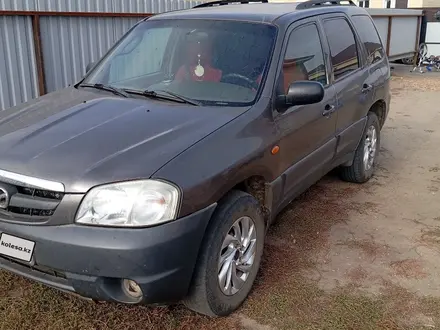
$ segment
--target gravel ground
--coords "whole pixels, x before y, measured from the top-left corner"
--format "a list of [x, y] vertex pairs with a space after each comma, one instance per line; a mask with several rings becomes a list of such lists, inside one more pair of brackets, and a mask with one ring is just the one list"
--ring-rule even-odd
[[440, 142], [440, 77], [435, 75], [419, 75], [406, 73], [392, 78], [393, 98], [389, 118], [383, 130], [380, 162], [375, 176], [368, 184], [360, 185], [341, 182], [332, 172], [284, 210], [270, 232], [261, 272], [252, 295], [236, 314], [228, 318], [212, 320], [194, 314], [179, 306], [154, 308], [121, 306], [113, 304], [93, 304], [24, 280], [4, 272], [0, 272], [0, 329], [282, 329], [440, 329], [440, 211], [440, 159], [438, 153]]

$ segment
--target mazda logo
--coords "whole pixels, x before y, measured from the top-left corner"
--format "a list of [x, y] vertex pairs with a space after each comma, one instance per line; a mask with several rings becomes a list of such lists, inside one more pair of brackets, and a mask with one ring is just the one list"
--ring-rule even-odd
[[8, 192], [4, 189], [0, 187], [0, 209], [7, 209], [9, 202], [9, 196]]

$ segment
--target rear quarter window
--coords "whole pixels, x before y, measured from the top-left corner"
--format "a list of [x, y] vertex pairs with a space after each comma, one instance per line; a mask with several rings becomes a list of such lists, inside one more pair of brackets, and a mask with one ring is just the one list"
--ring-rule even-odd
[[379, 35], [376, 29], [372, 20], [369, 16], [363, 15], [357, 15], [351, 17], [356, 30], [367, 52], [368, 60], [368, 64], [374, 63], [381, 60], [384, 56], [384, 51], [382, 43]]

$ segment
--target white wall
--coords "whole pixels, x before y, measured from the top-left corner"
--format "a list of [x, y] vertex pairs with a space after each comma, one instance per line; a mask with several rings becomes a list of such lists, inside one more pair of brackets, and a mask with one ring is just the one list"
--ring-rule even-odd
[[[369, 0], [369, 8], [387, 8], [387, 6], [388, 0]], [[396, 0], [390, 0], [390, 8], [395, 8], [396, 6]], [[354, 2], [358, 5], [361, 5], [363, 1], [364, 4], [365, 2], [365, 0], [358, 0]], [[362, 6], [365, 7], [365, 6], [366, 5]]]
[[427, 28], [426, 37], [425, 41], [428, 47], [428, 56], [434, 55], [436, 56], [440, 56], [440, 44], [429, 44], [433, 42], [436, 43], [440, 43], [440, 22], [430, 22], [427, 24]]
[[408, 8], [423, 8], [436, 7], [440, 7], [440, 0], [408, 0]]

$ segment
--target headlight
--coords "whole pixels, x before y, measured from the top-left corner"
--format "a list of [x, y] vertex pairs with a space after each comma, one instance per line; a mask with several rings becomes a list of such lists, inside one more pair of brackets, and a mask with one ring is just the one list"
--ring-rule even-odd
[[105, 185], [93, 188], [87, 193], [80, 206], [76, 216], [76, 223], [103, 226], [114, 226], [137, 227], [155, 225], [175, 219], [178, 211], [179, 197], [179, 191], [175, 186], [161, 181], [146, 180], [118, 183]]

